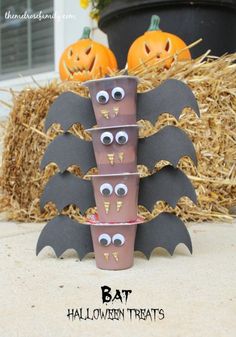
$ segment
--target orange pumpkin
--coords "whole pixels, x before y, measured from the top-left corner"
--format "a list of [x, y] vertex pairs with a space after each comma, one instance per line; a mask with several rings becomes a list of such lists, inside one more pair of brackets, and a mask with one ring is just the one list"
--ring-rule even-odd
[[66, 48], [63, 53], [60, 60], [59, 67], [60, 79], [65, 80], [84, 81], [103, 77], [111, 72], [117, 70], [117, 62], [115, 57], [111, 50], [105, 46], [101, 44], [90, 39], [90, 33], [91, 31], [89, 27], [85, 27], [82, 36], [80, 40]]
[[[129, 70], [135, 70], [138, 66], [142, 64], [149, 65], [154, 65], [158, 60], [170, 57], [165, 61], [164, 66], [169, 69], [174, 59], [172, 56], [177, 52], [178, 52], [182, 49], [187, 47], [183, 40], [177, 36], [173, 34], [161, 31], [159, 27], [160, 19], [157, 15], [153, 15], [151, 19], [151, 23], [149, 29], [141, 36], [136, 39], [131, 46], [128, 53], [128, 57], [127, 61]], [[184, 60], [191, 59], [191, 55], [189, 49], [186, 49], [180, 53], [177, 58], [179, 60]]]

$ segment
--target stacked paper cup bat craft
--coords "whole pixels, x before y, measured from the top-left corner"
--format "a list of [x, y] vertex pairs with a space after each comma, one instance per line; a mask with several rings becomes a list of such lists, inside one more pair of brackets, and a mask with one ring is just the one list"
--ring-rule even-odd
[[[42, 209], [49, 201], [54, 203], [60, 213], [67, 205], [75, 204], [83, 215], [89, 207], [97, 206], [97, 216], [82, 225], [68, 216], [60, 214], [46, 224], [40, 235], [37, 245], [37, 254], [46, 246], [51, 246], [58, 257], [67, 249], [76, 249], [81, 260], [88, 252], [94, 251], [97, 267], [103, 269], [118, 270], [132, 267], [135, 250], [141, 251], [149, 258], [154, 247], [164, 247], [172, 255], [178, 243], [184, 243], [192, 253], [192, 246], [189, 234], [183, 222], [173, 214], [164, 212], [148, 222], [138, 216], [138, 205], [142, 205], [151, 211], [156, 202], [163, 200], [174, 208], [181, 196], [186, 196], [196, 203], [196, 192], [185, 174], [176, 167], [181, 157], [189, 156], [196, 165], [196, 154], [191, 141], [181, 129], [173, 126], [166, 126], [150, 137], [138, 139], [138, 129], [137, 120], [148, 120], [154, 124], [160, 114], [168, 112], [178, 119], [184, 107], [190, 107], [199, 115], [198, 105], [192, 92], [183, 82], [173, 79], [167, 80], [155, 89], [141, 94], [137, 94], [137, 78], [129, 76], [119, 76], [89, 81], [85, 83], [89, 90], [91, 99], [82, 97], [72, 92], [67, 92], [60, 95], [53, 104], [46, 119], [46, 131], [54, 123], [59, 123], [65, 133], [58, 136], [49, 144], [41, 163], [42, 169], [52, 162], [58, 165], [60, 172], [54, 175], [46, 185], [41, 200]], [[76, 137], [68, 131], [74, 123], [80, 123], [92, 135], [92, 143]], [[92, 175], [90, 180], [85, 180], [67, 171], [70, 165], [78, 165], [84, 174], [97, 165], [98, 174]], [[136, 169], [139, 164], [146, 165], [154, 174], [141, 179]], [[155, 164], [161, 160], [169, 161], [170, 165], [164, 166], [159, 172], [154, 170]]]

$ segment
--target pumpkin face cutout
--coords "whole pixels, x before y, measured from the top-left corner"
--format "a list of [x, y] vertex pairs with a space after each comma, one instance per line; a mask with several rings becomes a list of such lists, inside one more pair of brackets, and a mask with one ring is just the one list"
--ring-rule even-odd
[[[174, 59], [174, 55], [183, 49], [187, 47], [184, 41], [177, 36], [171, 33], [163, 32], [159, 29], [159, 25], [160, 19], [157, 15], [153, 15], [151, 19], [151, 23], [149, 28], [147, 32], [143, 35], [139, 37], [134, 41], [129, 50], [127, 62], [128, 62], [128, 68], [131, 73], [136, 68], [143, 64], [150, 66], [157, 64], [159, 60], [167, 58], [164, 63], [164, 67], [168, 69], [171, 65]], [[177, 55], [177, 60], [187, 60], [191, 59], [191, 55], [188, 49], [186, 49]], [[163, 66], [163, 63], [160, 64]]]
[[117, 68], [117, 64], [116, 59], [114, 55], [110, 49], [103, 45], [90, 39], [90, 28], [85, 27], [81, 39], [75, 43], [66, 48], [61, 57], [59, 67], [60, 77], [62, 80], [85, 81], [100, 78], [111, 73], [111, 71], [115, 71]]

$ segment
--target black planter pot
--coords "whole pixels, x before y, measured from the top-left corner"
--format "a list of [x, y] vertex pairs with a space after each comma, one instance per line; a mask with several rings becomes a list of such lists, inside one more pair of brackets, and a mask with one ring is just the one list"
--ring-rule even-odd
[[161, 20], [160, 26], [161, 30], [175, 34], [182, 38], [187, 45], [202, 37], [204, 41], [191, 50], [192, 57], [196, 57], [211, 49], [211, 54], [218, 56], [236, 51], [236, 0], [210, 0], [202, 1], [162, 0], [132, 1], [118, 0], [112, 0], [111, 4], [104, 10], [99, 21], [99, 28], [107, 34], [110, 47], [116, 55], [120, 68], [125, 67], [128, 49], [134, 40], [145, 32], [149, 25], [151, 15], [156, 14], [160, 16]]

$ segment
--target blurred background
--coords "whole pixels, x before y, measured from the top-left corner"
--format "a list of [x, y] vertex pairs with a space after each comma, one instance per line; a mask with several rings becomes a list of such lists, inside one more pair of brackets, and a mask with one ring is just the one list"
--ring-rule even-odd
[[[91, 37], [103, 43], [107, 43], [106, 35], [97, 28], [96, 20], [92, 20], [89, 14], [91, 8], [83, 9], [79, 0], [9, 0], [0, 0], [0, 100], [6, 102], [11, 102], [11, 95], [6, 91], [1, 91], [11, 88], [16, 92], [29, 85], [36, 85], [34, 81], [41, 85], [55, 78], [59, 78], [58, 71], [58, 65], [60, 56], [64, 49], [70, 44], [78, 40], [81, 35], [83, 27], [86, 25], [92, 27], [92, 32]], [[49, 14], [54, 15], [54, 19], [44, 19], [36, 18], [30, 20], [26, 18], [16, 18], [13, 16], [26, 13], [38, 15]], [[5, 105], [0, 103], [0, 118], [8, 115], [10, 109]]]
[[8, 115], [9, 111], [8, 103], [12, 102], [9, 87], [14, 91], [19, 91], [27, 86], [42, 85], [58, 77], [58, 67], [60, 56], [66, 47], [75, 42], [80, 38], [84, 26], [89, 26], [92, 30], [90, 38], [109, 46], [116, 56], [120, 70], [125, 67], [127, 54], [130, 46], [134, 40], [145, 32], [149, 25], [150, 19], [153, 14], [157, 14], [161, 17], [160, 29], [177, 35], [185, 41], [188, 45], [202, 38], [202, 42], [190, 50], [193, 58], [203, 55], [207, 50], [211, 50], [211, 55], [220, 56], [226, 53], [232, 53], [236, 51], [236, 0], [118, 0], [0, 0], [0, 104], [0, 118]]

